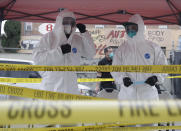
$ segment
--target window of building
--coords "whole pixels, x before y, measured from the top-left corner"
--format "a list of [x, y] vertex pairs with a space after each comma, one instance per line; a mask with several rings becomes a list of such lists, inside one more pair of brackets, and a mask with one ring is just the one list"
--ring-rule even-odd
[[158, 28], [161, 29], [168, 29], [168, 26], [166, 25], [159, 25]]
[[32, 22], [25, 22], [25, 31], [32, 31]]
[[95, 28], [99, 28], [103, 29], [104, 27], [104, 25], [95, 25]]

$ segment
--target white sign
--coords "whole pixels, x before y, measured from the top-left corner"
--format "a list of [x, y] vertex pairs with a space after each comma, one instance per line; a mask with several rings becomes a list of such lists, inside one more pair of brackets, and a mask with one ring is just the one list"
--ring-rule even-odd
[[40, 25], [38, 31], [42, 34], [44, 35], [45, 34], [53, 30], [53, 29], [55, 25], [56, 24], [50, 23], [44, 23]]

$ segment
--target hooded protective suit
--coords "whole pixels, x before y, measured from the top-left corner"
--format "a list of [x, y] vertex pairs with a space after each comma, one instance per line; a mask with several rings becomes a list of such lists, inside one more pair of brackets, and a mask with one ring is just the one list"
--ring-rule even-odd
[[[113, 59], [113, 65], [166, 65], [167, 63], [166, 57], [159, 46], [151, 41], [145, 40], [144, 33], [144, 23], [140, 15], [136, 14], [129, 19], [129, 22], [132, 22], [138, 24], [138, 31], [136, 35], [131, 38], [127, 36], [127, 41], [121, 44], [121, 46], [117, 49]], [[165, 75], [166, 74], [161, 74], [143, 73], [139, 73], [119, 72], [113, 72], [111, 73], [116, 82], [121, 85], [121, 88], [118, 97], [118, 99], [123, 100], [158, 100], [158, 94], [157, 90], [155, 86], [151, 86], [147, 84], [132, 85], [128, 87], [125, 87], [123, 82], [123, 78], [126, 77], [130, 77], [133, 82], [138, 81], [146, 81], [149, 77], [154, 75], [157, 76], [158, 80], [159, 83], [163, 83]]]
[[[69, 10], [65, 10], [61, 12], [60, 12], [58, 16], [57, 17], [55, 26], [52, 32], [50, 32], [44, 35], [41, 40], [37, 47], [34, 51], [33, 54], [33, 58], [36, 65], [41, 65], [58, 66], [79, 65], [80, 65], [80, 60], [81, 56], [87, 57], [88, 58], [92, 58], [95, 54], [96, 53], [92, 38], [88, 32], [82, 33], [80, 35], [76, 34], [75, 33], [76, 28], [74, 27], [72, 32], [69, 38], [67, 40], [62, 22], [64, 17], [71, 17], [75, 19], [75, 17], [73, 13], [68, 11]], [[79, 94], [78, 88], [77, 85], [77, 77], [75, 72], [54, 72], [48, 71], [46, 72], [41, 72], [42, 77], [43, 77], [41, 89], [44, 90], [59, 92], [70, 93], [75, 94]], [[66, 54], [63, 54], [61, 49], [61, 45], [67, 44], [67, 43], [71, 45], [71, 52]]]

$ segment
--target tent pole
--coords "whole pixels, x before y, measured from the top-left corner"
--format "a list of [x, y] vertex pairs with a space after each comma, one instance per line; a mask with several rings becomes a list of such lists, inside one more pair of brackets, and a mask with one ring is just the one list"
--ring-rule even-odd
[[[4, 10], [5, 9], [1, 8], [0, 9], [0, 38], [2, 34], [1, 33], [2, 33], [1, 30], [2, 26], [2, 22], [4, 19]], [[0, 52], [4, 52], [3, 48], [2, 50], [1, 38], [0, 40]]]
[[[29, 17], [33, 16], [37, 17], [45, 15], [52, 14], [59, 12], [60, 11], [52, 11], [50, 12], [46, 12], [38, 14], [32, 14], [19, 17], [13, 17], [9, 18], [10, 20], [13, 19], [20, 19]], [[55, 19], [50, 19], [47, 17], [45, 17], [43, 18], [51, 21], [55, 21]], [[9, 9], [9, 11], [10, 11], [10, 10]], [[12, 10], [12, 12], [13, 12], [13, 11]]]
[[178, 15], [178, 24], [181, 25], [181, 11], [176, 7], [177, 6], [173, 4], [172, 1], [169, 0], [170, 3], [174, 9], [178, 12], [179, 12]]
[[[167, 3], [169, 7], [172, 12], [175, 13], [174, 9], [180, 13], [179, 10], [175, 6], [173, 3], [172, 4], [170, 0], [167, 0]], [[176, 15], [175, 15], [175, 17], [178, 23], [177, 23], [178, 25], [180, 24], [180, 17]], [[175, 8], [173, 9], [173, 8]]]
[[[13, 0], [5, 6], [4, 9], [8, 8], [11, 9], [14, 5], [16, 2], [16, 0]], [[6, 15], [4, 12], [4, 17], [6, 17], [8, 13], [8, 12], [7, 10]]]
[[172, 2], [171, 0], [168, 0], [171, 5], [177, 12], [181, 12]]
[[[95, 16], [91, 16], [86, 14], [84, 14], [77, 12], [73, 12], [78, 15], [79, 15], [93, 18], [101, 20], [106, 21], [117, 24], [123, 24], [121, 22], [107, 19]], [[77, 20], [79, 20], [78, 18]]]
[[78, 18], [78, 20], [84, 20], [85, 19], [98, 17], [110, 15], [118, 14], [118, 12], [112, 12], [110, 13], [102, 14], [94, 16], [87, 16], [82, 18]]
[[[176, 23], [170, 22], [165, 20], [157, 19], [159, 18], [149, 17], [141, 15], [141, 17], [145, 20], [153, 20], [158, 21], [169, 24], [178, 24]], [[133, 13], [127, 12], [127, 14], [131, 15], [135, 15]]]
[[[10, 9], [12, 10], [8, 9], [4, 9], [7, 11], [16, 13], [21, 14], [22, 14], [29, 17], [33, 16], [41, 18], [52, 21], [54, 21], [56, 20], [48, 17], [41, 16], [34, 14], [30, 14], [28, 13], [15, 10]], [[14, 18], [13, 17], [13, 19], [14, 19]], [[16, 19], [17, 19], [17, 18], [16, 17]]]

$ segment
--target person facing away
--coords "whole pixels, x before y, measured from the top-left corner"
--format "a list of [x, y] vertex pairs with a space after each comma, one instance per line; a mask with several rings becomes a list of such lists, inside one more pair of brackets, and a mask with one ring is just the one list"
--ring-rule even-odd
[[[54, 27], [53, 31], [50, 32], [44, 35], [40, 41], [37, 47], [34, 49], [33, 54], [33, 59], [36, 65], [60, 66], [80, 65], [80, 60], [81, 56], [88, 57], [86, 58], [91, 58], [96, 54], [95, 47], [93, 41], [84, 24], [76, 24], [76, 19], [73, 12], [71, 12], [66, 9], [59, 13], [56, 19], [55, 27]], [[76, 72], [54, 71], [44, 71], [46, 72], [41, 72], [41, 75], [43, 79], [41, 85], [42, 83], [41, 89], [49, 91], [61, 92], [66, 93], [76, 94], [80, 94], [78, 90], [77, 77]], [[80, 30], [80, 34], [75, 34], [76, 27]]]

